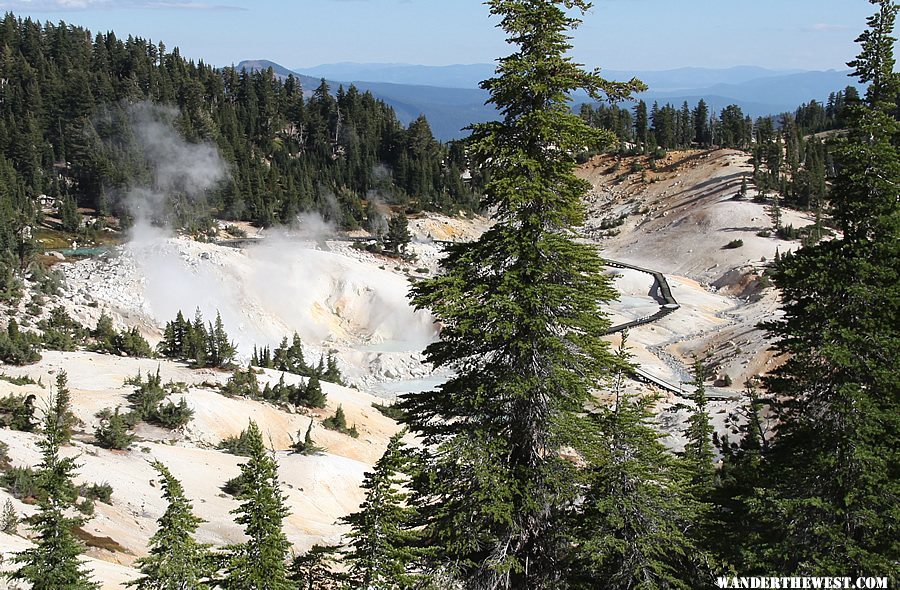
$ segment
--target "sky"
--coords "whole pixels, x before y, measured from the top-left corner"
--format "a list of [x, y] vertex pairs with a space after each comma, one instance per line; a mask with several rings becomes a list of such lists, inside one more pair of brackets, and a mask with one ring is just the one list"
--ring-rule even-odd
[[[169, 49], [178, 46], [185, 57], [220, 66], [235, 64], [244, 59], [269, 59], [292, 69], [345, 61], [428, 64], [487, 63], [510, 52], [496, 23], [480, 0], [0, 0], [0, 10], [51, 22], [64, 21], [98, 31], [115, 31], [118, 36], [133, 35], [164, 42]], [[586, 66], [620, 70], [657, 70], [684, 67], [724, 67], [752, 65], [776, 69], [843, 69], [859, 50], [854, 41], [875, 7], [865, 0], [596, 0], [573, 41], [575, 58]]]

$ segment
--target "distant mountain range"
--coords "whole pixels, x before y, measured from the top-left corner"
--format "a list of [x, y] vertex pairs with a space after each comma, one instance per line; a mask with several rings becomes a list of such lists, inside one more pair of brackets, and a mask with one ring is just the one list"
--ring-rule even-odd
[[[485, 103], [488, 97], [486, 92], [478, 88], [478, 82], [493, 75], [494, 66], [490, 64], [427, 66], [404, 64], [372, 64], [340, 63], [293, 70], [267, 60], [247, 60], [237, 65], [239, 69], [257, 70], [272, 67], [277, 75], [285, 77], [291, 74], [298, 78], [306, 91], [312, 91], [324, 77], [335, 90], [339, 84], [348, 85], [352, 83], [362, 90], [366, 90], [393, 107], [401, 121], [407, 123], [423, 113], [427, 117], [436, 137], [444, 141], [465, 136], [463, 129], [467, 125], [496, 118], [496, 111]], [[601, 74], [610, 79], [623, 80], [638, 77], [651, 88], [639, 97], [648, 102], [672, 103], [677, 106], [686, 100], [692, 107], [702, 97], [715, 111], [731, 104], [738, 104], [745, 113], [754, 117], [791, 111], [801, 104], [813, 100], [824, 101], [830, 93], [855, 83], [848, 75], [849, 70], [808, 71], [788, 70], [780, 71], [750, 66], [740, 66], [726, 69], [688, 68], [659, 71], [627, 71], [605, 70]], [[575, 95], [575, 103], [588, 101], [587, 95]]]

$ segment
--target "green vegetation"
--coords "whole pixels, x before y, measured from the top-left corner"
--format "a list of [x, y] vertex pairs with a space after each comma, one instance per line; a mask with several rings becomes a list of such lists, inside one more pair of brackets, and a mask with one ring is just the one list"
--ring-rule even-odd
[[723, 248], [726, 249], [735, 249], [743, 247], [744, 243], [742, 239], [735, 239], [726, 244]]
[[34, 363], [42, 359], [39, 353], [40, 337], [32, 333], [19, 330], [18, 322], [12, 318], [8, 322], [6, 329], [0, 332], [0, 361], [14, 365], [24, 365]]
[[84, 344], [88, 335], [88, 331], [70, 316], [63, 307], [57, 307], [52, 310], [48, 319], [39, 321], [38, 326], [43, 331], [42, 343], [45, 348], [52, 350], [71, 351]]
[[744, 572], [778, 571], [785, 575], [818, 575], [838, 569], [853, 577], [876, 571], [895, 580], [900, 576], [900, 550], [894, 536], [900, 491], [900, 415], [896, 353], [900, 348], [900, 279], [900, 201], [896, 198], [900, 179], [900, 124], [897, 107], [900, 77], [895, 71], [893, 30], [899, 6], [888, 0], [871, 0], [878, 10], [859, 39], [861, 53], [850, 65], [861, 82], [869, 84], [865, 97], [849, 104], [845, 113], [848, 134], [833, 145], [836, 172], [831, 197], [834, 218], [841, 237], [805, 246], [792, 255], [782, 255], [770, 272], [780, 294], [785, 315], [766, 324], [784, 361], [763, 383], [772, 397], [777, 426], [769, 442], [755, 435], [741, 467], [750, 473], [733, 473], [733, 480], [747, 486], [729, 494], [738, 500], [734, 518], [753, 523], [747, 537], [738, 540], [737, 570]]
[[96, 327], [91, 333], [94, 343], [88, 347], [94, 351], [103, 353], [147, 358], [152, 357], [154, 353], [149, 344], [135, 327], [120, 333], [113, 329], [112, 318], [103, 311]]
[[301, 439], [300, 431], [298, 431], [298, 438], [292, 447], [293, 452], [299, 454], [307, 456], [317, 454], [324, 450], [323, 448], [316, 445], [312, 438], [312, 431], [314, 420], [311, 419], [309, 425]]
[[228, 396], [241, 396], [256, 399], [262, 397], [262, 393], [259, 387], [257, 375], [252, 366], [245, 370], [237, 368], [227, 382], [221, 388], [222, 393]]
[[[0, 46], [9, 48], [0, 69], [5, 98], [0, 108], [0, 186], [7, 187], [0, 195], [0, 301], [13, 302], [21, 295], [21, 278], [37, 249], [38, 228], [81, 241], [97, 238], [113, 214], [127, 224], [130, 220], [121, 197], [150, 178], [150, 161], [135, 138], [135, 113], [147, 111], [142, 102], [176, 107], [170, 121], [189, 143], [207, 142], [219, 148], [231, 177], [208, 192], [204, 201], [192, 201], [176, 191], [162, 217], [176, 226], [202, 232], [211, 229], [213, 214], [226, 219], [251, 221], [259, 226], [294, 222], [301, 211], [318, 211], [343, 228], [359, 227], [365, 222], [364, 203], [369, 191], [378, 191], [380, 199], [413, 210], [457, 211], [475, 206], [475, 197], [460, 175], [468, 167], [462, 148], [437, 142], [423, 116], [404, 129], [389, 106], [354, 87], [331, 89], [324, 81], [316, 88], [302, 88], [296, 78], [279, 79], [272, 70], [251, 73], [185, 60], [179, 52], [137, 37], [118, 38], [113, 32], [96, 33], [64, 23], [41, 23], [6, 13], [0, 27]], [[47, 195], [54, 203], [56, 221], [44, 220], [38, 195]]]
[[34, 546], [17, 554], [12, 558], [16, 568], [8, 575], [13, 581], [28, 583], [33, 590], [95, 590], [100, 586], [92, 581], [80, 560], [83, 548], [71, 531], [81, 524], [81, 519], [67, 515], [77, 500], [77, 492], [72, 481], [77, 466], [73, 458], [62, 458], [58, 452], [68, 437], [61, 426], [66, 420], [64, 404], [51, 394], [50, 407], [44, 421], [43, 437], [39, 442], [42, 454], [36, 477], [40, 491], [37, 500], [39, 512], [31, 522]]
[[246, 542], [228, 548], [228, 553], [224, 560], [223, 588], [230, 589], [296, 590], [288, 580], [286, 562], [290, 545], [282, 529], [282, 521], [289, 514], [280, 487], [275, 460], [266, 450], [259, 427], [252, 420], [247, 429], [250, 449], [249, 460], [241, 466], [243, 502], [234, 512], [236, 522], [244, 527], [244, 531], [248, 538]]
[[0, 532], [10, 535], [15, 535], [18, 529], [19, 519], [11, 500], [8, 499], [4, 505], [3, 511], [0, 515]]
[[225, 451], [231, 454], [246, 457], [250, 456], [251, 450], [251, 433], [245, 428], [239, 435], [227, 437], [220, 442], [217, 448]]
[[36, 426], [34, 418], [34, 405], [35, 395], [29, 395], [28, 396], [11, 394], [0, 399], [0, 428], [7, 428], [27, 432], [32, 432]]
[[112, 412], [108, 409], [101, 410], [96, 416], [101, 420], [95, 431], [95, 438], [99, 446], [109, 449], [125, 450], [135, 441], [135, 435], [128, 431], [134, 427], [136, 416], [131, 412], [124, 414], [120, 413], [120, 408], [116, 407]]
[[401, 421], [405, 419], [406, 413], [399, 404], [386, 405], [373, 402], [372, 407], [377, 410], [383, 415], [397, 421]]
[[170, 383], [163, 387], [158, 367], [156, 374], [147, 374], [146, 381], [142, 378], [140, 373], [128, 382], [135, 386], [135, 391], [127, 396], [132, 408], [131, 416], [127, 418], [133, 424], [142, 420], [149, 423], [171, 429], [176, 429], [188, 423], [194, 414], [183, 397], [177, 404], [171, 401], [165, 401], [170, 394], [182, 389], [179, 384]]
[[167, 505], [166, 512], [157, 520], [158, 528], [149, 543], [149, 555], [136, 561], [141, 577], [127, 584], [141, 590], [179, 589], [208, 590], [213, 587], [206, 582], [215, 572], [213, 556], [207, 546], [197, 542], [194, 537], [199, 526], [204, 521], [193, 514], [191, 502], [186, 498], [182, 485], [161, 462], [155, 461], [152, 465], [159, 475], [159, 479]]
[[326, 358], [320, 357], [318, 364], [314, 367], [307, 364], [304, 357], [301, 338], [295, 332], [289, 345], [287, 337], [283, 338], [280, 344], [273, 353], [269, 347], [254, 347], [250, 362], [250, 366], [277, 370], [308, 377], [315, 377], [320, 380], [344, 386], [343, 378], [333, 353], [329, 351]]
[[322, 424], [324, 428], [342, 433], [352, 437], [353, 438], [358, 438], [359, 434], [355, 424], [348, 428], [345, 414], [341, 405], [339, 405], [336, 410], [335, 414], [323, 420]]
[[234, 344], [230, 341], [224, 327], [220, 314], [217, 313], [215, 323], [210, 322], [206, 327], [201, 312], [197, 309], [193, 322], [187, 321], [180, 310], [174, 320], [166, 324], [163, 337], [158, 347], [158, 352], [164, 357], [188, 361], [198, 367], [208, 367], [223, 368], [232, 364], [236, 350]]
[[409, 450], [401, 443], [405, 430], [392, 437], [385, 452], [376, 464], [372, 473], [367, 473], [362, 485], [366, 495], [360, 510], [341, 520], [352, 528], [347, 535], [348, 541], [344, 561], [350, 586], [356, 588], [416, 588], [421, 576], [409, 572], [410, 567], [424, 550], [414, 548], [418, 544], [420, 533], [416, 527], [416, 508], [410, 504], [410, 494], [406, 489], [413, 466]]

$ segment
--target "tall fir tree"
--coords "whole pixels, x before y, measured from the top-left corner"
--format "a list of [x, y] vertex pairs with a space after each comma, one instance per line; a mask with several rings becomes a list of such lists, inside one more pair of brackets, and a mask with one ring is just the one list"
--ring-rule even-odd
[[352, 528], [348, 535], [348, 550], [344, 558], [351, 586], [357, 588], [377, 588], [381, 590], [398, 590], [415, 587], [418, 576], [408, 570], [420, 553], [415, 547], [419, 534], [415, 529], [415, 507], [408, 504], [409, 494], [405, 491], [412, 465], [409, 452], [402, 442], [405, 430], [392, 437], [385, 452], [376, 464], [373, 472], [366, 474], [362, 487], [365, 491], [365, 499], [359, 511], [341, 519]]
[[246, 437], [248, 461], [241, 466], [242, 495], [243, 503], [232, 512], [237, 515], [235, 522], [243, 527], [248, 540], [240, 545], [231, 547], [225, 563], [225, 573], [220, 585], [225, 590], [294, 590], [295, 586], [288, 580], [286, 563], [290, 545], [282, 529], [282, 521], [289, 513], [279, 484], [275, 459], [266, 448], [259, 428], [255, 422], [250, 421]]
[[72, 431], [78, 420], [71, 410], [71, 393], [68, 387], [68, 377], [66, 371], [60, 370], [56, 378], [56, 386], [57, 390], [53, 400], [53, 406], [50, 411], [50, 415], [54, 416], [58, 423], [58, 432], [60, 444], [65, 445], [70, 442], [72, 435]]
[[900, 378], [897, 368], [897, 352], [900, 348], [900, 255], [900, 124], [897, 119], [900, 76], [894, 71], [893, 32], [898, 6], [890, 0], [870, 0], [879, 10], [868, 20], [868, 29], [858, 39], [863, 51], [849, 64], [862, 83], [870, 83], [865, 100], [847, 108], [848, 133], [835, 149], [835, 176], [832, 194], [834, 219], [842, 235], [783, 257], [774, 269], [773, 280], [780, 289], [785, 315], [767, 325], [786, 360], [765, 383], [776, 401], [779, 423], [761, 468], [772, 476], [753, 508], [771, 532], [751, 562], [759, 570], [798, 574], [886, 575], [900, 580]]
[[583, 445], [582, 458], [587, 464], [575, 480], [581, 493], [578, 502], [570, 509], [570, 518], [564, 528], [573, 548], [565, 566], [567, 588], [581, 589], [604, 588], [611, 590], [629, 590], [638, 588], [654, 590], [708, 587], [711, 581], [704, 554], [694, 541], [699, 504], [695, 499], [686, 476], [687, 468], [661, 442], [651, 409], [656, 400], [652, 397], [636, 395], [625, 389], [625, 370], [631, 364], [624, 334], [617, 352], [620, 367], [613, 385], [614, 401], [610, 407], [599, 407], [582, 416], [573, 416]]
[[35, 533], [33, 547], [15, 555], [12, 561], [19, 566], [8, 576], [13, 580], [29, 583], [32, 590], [97, 590], [100, 586], [91, 580], [80, 559], [84, 549], [73, 533], [73, 528], [83, 523], [80, 518], [68, 515], [73, 511], [78, 494], [72, 481], [77, 467], [75, 459], [60, 457], [60, 450], [65, 440], [64, 424], [67, 406], [58, 402], [57, 395], [51, 395], [49, 406], [45, 419], [43, 436], [38, 444], [41, 449], [42, 459], [37, 471], [37, 479], [41, 492], [38, 501], [39, 511], [31, 521], [31, 526]]
[[208, 590], [212, 587], [207, 582], [215, 570], [213, 557], [207, 546], [197, 542], [193, 537], [203, 520], [193, 514], [190, 500], [185, 495], [182, 485], [160, 461], [153, 461], [152, 466], [159, 473], [164, 498], [168, 504], [165, 512], [157, 521], [158, 529], [149, 541], [149, 555], [136, 561], [142, 576], [128, 584], [139, 590]]
[[690, 484], [695, 494], [698, 499], [706, 499], [712, 488], [715, 476], [714, 457], [712, 442], [713, 430], [707, 410], [707, 401], [705, 388], [706, 370], [701, 361], [697, 359], [694, 364], [694, 376], [693, 383], [694, 391], [691, 397], [694, 404], [685, 434], [686, 442], [683, 455], [689, 472]]
[[615, 296], [594, 248], [574, 241], [572, 229], [584, 221], [582, 197], [589, 185], [574, 175], [575, 156], [584, 146], [613, 145], [615, 134], [592, 128], [570, 110], [569, 95], [578, 89], [619, 100], [644, 86], [639, 82], [615, 83], [583, 70], [568, 57], [570, 31], [581, 22], [566, 9], [588, 10], [587, 1], [493, 0], [487, 3], [517, 50], [499, 61], [496, 77], [482, 83], [504, 119], [473, 127], [471, 155], [488, 176], [482, 207], [494, 210], [497, 223], [476, 242], [451, 246], [438, 277], [418, 283], [412, 290], [415, 307], [430, 309], [442, 326], [440, 341], [427, 348], [427, 359], [436, 366], [451, 368], [456, 375], [437, 390], [407, 395], [401, 404], [413, 433], [420, 436], [430, 450], [424, 477], [416, 478], [414, 502], [422, 515], [426, 543], [435, 549], [430, 564], [457, 578], [464, 588], [556, 588], [560, 577], [559, 562], [568, 545], [558, 526], [564, 506], [572, 500], [572, 463], [562, 458], [562, 450], [579, 443], [566, 425], [568, 416], [582, 411], [594, 388], [607, 380], [616, 361], [601, 337], [609, 323], [600, 306]]

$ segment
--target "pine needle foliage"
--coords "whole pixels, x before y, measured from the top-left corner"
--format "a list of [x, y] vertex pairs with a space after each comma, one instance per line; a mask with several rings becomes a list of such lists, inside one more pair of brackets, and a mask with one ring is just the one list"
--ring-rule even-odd
[[[685, 462], [671, 453], [661, 442], [661, 435], [655, 427], [652, 409], [656, 398], [629, 393], [625, 388], [625, 369], [619, 369], [614, 384], [615, 401], [612, 405], [595, 408], [583, 415], [573, 416], [572, 420], [583, 442], [581, 456], [586, 466], [575, 475], [581, 497], [570, 509], [568, 521], [563, 529], [572, 549], [566, 563], [564, 587], [581, 589], [604, 588], [609, 590], [644, 589], [686, 589], [712, 586], [704, 556], [692, 537], [700, 506], [694, 497]], [[624, 334], [617, 356], [623, 368], [631, 364]]]
[[64, 458], [60, 456], [60, 449], [67, 439], [66, 422], [67, 404], [58, 400], [56, 394], [51, 394], [48, 410], [45, 417], [43, 437], [38, 443], [41, 450], [42, 459], [38, 467], [37, 476], [41, 492], [38, 498], [39, 511], [31, 521], [31, 526], [35, 534], [33, 547], [15, 555], [12, 561], [19, 566], [8, 576], [13, 580], [29, 583], [32, 590], [96, 590], [100, 586], [93, 582], [80, 560], [84, 548], [71, 531], [83, 521], [79, 517], [69, 516], [77, 499], [77, 491], [72, 481], [77, 465], [74, 458]]
[[493, 210], [497, 223], [476, 242], [450, 247], [439, 277], [418, 282], [412, 291], [415, 307], [430, 310], [442, 325], [441, 340], [427, 348], [427, 359], [437, 367], [451, 368], [456, 375], [436, 391], [407, 395], [402, 404], [408, 426], [432, 449], [427, 477], [417, 478], [416, 502], [422, 512], [428, 544], [437, 549], [433, 565], [452, 569], [467, 588], [555, 588], [561, 542], [554, 531], [560, 506], [570, 500], [569, 464], [559, 457], [561, 448], [578, 443], [562, 425], [564, 415], [582, 410], [593, 388], [607, 380], [615, 361], [601, 337], [609, 323], [599, 307], [616, 296], [601, 272], [601, 261], [594, 249], [574, 240], [573, 229], [585, 219], [581, 199], [588, 185], [573, 174], [577, 152], [613, 141], [612, 133], [591, 128], [570, 109], [569, 95], [579, 89], [617, 99], [644, 87], [639, 82], [613, 83], [584, 70], [567, 56], [570, 32], [580, 21], [569, 13], [589, 9], [584, 1], [493, 0], [487, 3], [516, 52], [498, 61], [497, 76], [482, 83], [504, 119], [474, 126], [469, 151], [488, 179], [481, 206]]
[[186, 498], [182, 485], [160, 461], [154, 461], [152, 465], [159, 475], [164, 497], [168, 505], [166, 511], [157, 521], [158, 530], [149, 540], [149, 555], [136, 561], [143, 576], [127, 584], [139, 590], [208, 590], [212, 587], [206, 582], [215, 570], [212, 556], [207, 546], [197, 542], [193, 537], [203, 520], [193, 514], [190, 500]]
[[713, 430], [707, 410], [707, 402], [705, 388], [706, 371], [701, 361], [697, 359], [694, 364], [694, 377], [692, 385], [695, 389], [691, 397], [694, 403], [694, 407], [688, 420], [688, 426], [685, 433], [687, 439], [683, 455], [690, 475], [690, 483], [698, 498], [708, 498], [714, 483], [715, 472], [712, 439]]
[[848, 134], [834, 149], [836, 173], [832, 194], [834, 220], [842, 235], [783, 257], [774, 267], [773, 280], [780, 289], [785, 315], [767, 325], [786, 361], [765, 384], [777, 402], [779, 425], [761, 468], [772, 477], [751, 505], [756, 518], [764, 522], [771, 534], [748, 558], [749, 566], [794, 575], [822, 575], [841, 570], [847, 576], [888, 575], [895, 584], [900, 576], [900, 374], [897, 370], [900, 341], [900, 129], [897, 98], [900, 93], [900, 75], [895, 71], [893, 30], [899, 6], [890, 0], [869, 0], [878, 8], [858, 40], [862, 49], [857, 59], [848, 63], [860, 81], [870, 83], [865, 99], [848, 106]]
[[266, 448], [259, 427], [251, 420], [247, 430], [249, 460], [241, 466], [241, 477], [243, 481], [242, 497], [243, 503], [233, 511], [236, 523], [243, 526], [248, 540], [244, 543], [231, 547], [225, 563], [225, 575], [220, 586], [225, 590], [294, 590], [295, 586], [287, 578], [287, 561], [290, 545], [282, 529], [282, 521], [289, 513], [279, 484], [275, 459]]
[[405, 488], [412, 465], [408, 449], [401, 443], [406, 431], [402, 431], [392, 437], [385, 452], [376, 464], [373, 472], [366, 474], [362, 487], [365, 491], [365, 499], [360, 510], [342, 520], [353, 528], [348, 535], [348, 551], [344, 559], [348, 566], [350, 585], [355, 588], [377, 588], [381, 590], [395, 590], [414, 587], [418, 577], [407, 570], [421, 553], [415, 546], [419, 534], [414, 528], [416, 509], [408, 504], [409, 495]]

